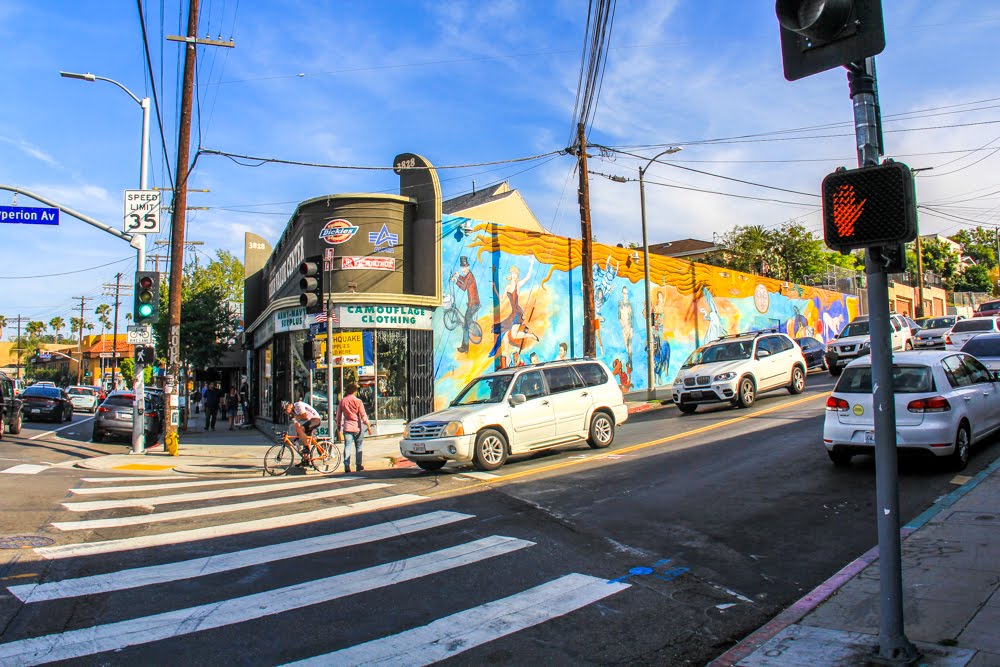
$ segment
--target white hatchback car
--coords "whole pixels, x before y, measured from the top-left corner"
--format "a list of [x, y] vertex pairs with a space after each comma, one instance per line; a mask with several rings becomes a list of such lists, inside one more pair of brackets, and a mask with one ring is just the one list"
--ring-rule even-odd
[[496, 470], [511, 456], [585, 440], [593, 448], [606, 448], [613, 442], [616, 426], [628, 420], [628, 412], [622, 393], [608, 368], [599, 361], [586, 359], [550, 362], [500, 370], [477, 378], [464, 388], [446, 409], [422, 416], [407, 424], [399, 446], [401, 454], [425, 470], [439, 470], [449, 461], [470, 462], [479, 470]]
[[95, 413], [100, 402], [96, 391], [93, 387], [87, 386], [72, 386], [66, 389], [75, 410], [86, 411], [91, 413]]
[[[900, 453], [912, 453], [945, 458], [953, 469], [962, 470], [968, 463], [971, 444], [985, 438], [1000, 429], [1000, 383], [981, 362], [966, 353], [945, 351], [913, 351], [893, 354], [893, 387], [895, 394], [897, 449]], [[874, 454], [874, 425], [871, 362], [869, 357], [856, 360], [846, 367], [827, 403], [823, 439], [830, 458], [837, 465], [848, 465], [855, 454]]]
[[672, 393], [673, 402], [683, 414], [690, 414], [696, 411], [698, 405], [728, 402], [735, 406], [750, 408], [759, 392], [786, 387], [792, 395], [804, 391], [807, 364], [802, 351], [788, 335], [772, 331], [759, 331], [723, 337], [696, 349], [683, 364], [675, 377]]
[[1000, 333], [1000, 317], [994, 316], [984, 316], [958, 321], [951, 328], [944, 336], [945, 349], [953, 351], [961, 350], [965, 343], [976, 336], [989, 333]]

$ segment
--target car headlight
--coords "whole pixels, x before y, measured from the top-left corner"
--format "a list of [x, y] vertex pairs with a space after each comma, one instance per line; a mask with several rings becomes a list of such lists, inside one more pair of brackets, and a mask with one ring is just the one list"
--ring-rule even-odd
[[442, 432], [442, 436], [460, 436], [465, 434], [462, 422], [458, 421], [454, 421], [448, 423], [444, 428]]
[[410, 428], [409, 424], [404, 425], [403, 436], [404, 439], [408, 439], [410, 434]]
[[683, 385], [683, 379], [679, 377], [676, 377], [673, 384], [677, 386]]
[[861, 350], [869, 348], [871, 344], [870, 341], [866, 341], [859, 344], [859, 348], [857, 349]]
[[738, 375], [734, 372], [726, 372], [714, 376], [713, 381], [725, 381], [735, 379]]

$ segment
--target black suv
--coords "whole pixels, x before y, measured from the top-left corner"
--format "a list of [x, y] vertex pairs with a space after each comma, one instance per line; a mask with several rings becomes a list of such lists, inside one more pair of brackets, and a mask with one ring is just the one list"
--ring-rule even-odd
[[2, 439], [5, 426], [12, 435], [20, 433], [22, 426], [22, 401], [15, 396], [14, 381], [5, 374], [0, 373], [0, 439]]

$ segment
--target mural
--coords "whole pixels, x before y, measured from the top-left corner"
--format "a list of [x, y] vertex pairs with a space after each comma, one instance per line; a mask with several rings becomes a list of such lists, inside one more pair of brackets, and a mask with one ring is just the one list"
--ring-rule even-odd
[[[582, 324], [581, 241], [505, 227], [492, 223], [445, 215], [443, 221], [444, 305], [435, 311], [435, 409], [442, 409], [474, 377], [494, 369], [582, 356]], [[796, 337], [813, 336], [826, 343], [860, 310], [857, 297], [655, 255], [650, 257], [651, 324], [655, 386], [670, 386], [678, 365], [698, 346], [725, 334], [774, 328]], [[633, 250], [594, 244], [593, 267], [597, 357], [607, 364], [624, 392], [645, 390], [647, 374], [646, 308], [641, 258]]]

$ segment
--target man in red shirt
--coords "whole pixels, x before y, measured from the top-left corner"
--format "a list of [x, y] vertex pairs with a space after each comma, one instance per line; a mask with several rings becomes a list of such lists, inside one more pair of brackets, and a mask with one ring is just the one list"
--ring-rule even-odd
[[463, 353], [468, 352], [469, 338], [469, 326], [476, 321], [476, 316], [481, 305], [476, 280], [470, 269], [468, 257], [462, 256], [460, 260], [460, 270], [452, 276], [452, 279], [460, 289], [467, 293], [467, 304], [464, 316], [462, 344], [456, 350]]
[[344, 457], [345, 473], [351, 473], [350, 446], [354, 447], [357, 471], [363, 471], [362, 458], [362, 448], [364, 436], [362, 425], [367, 429], [368, 434], [372, 435], [372, 429], [363, 402], [355, 395], [359, 387], [354, 383], [348, 383], [345, 388], [345, 395], [338, 405], [335, 418], [336, 428], [343, 434], [344, 442]]

